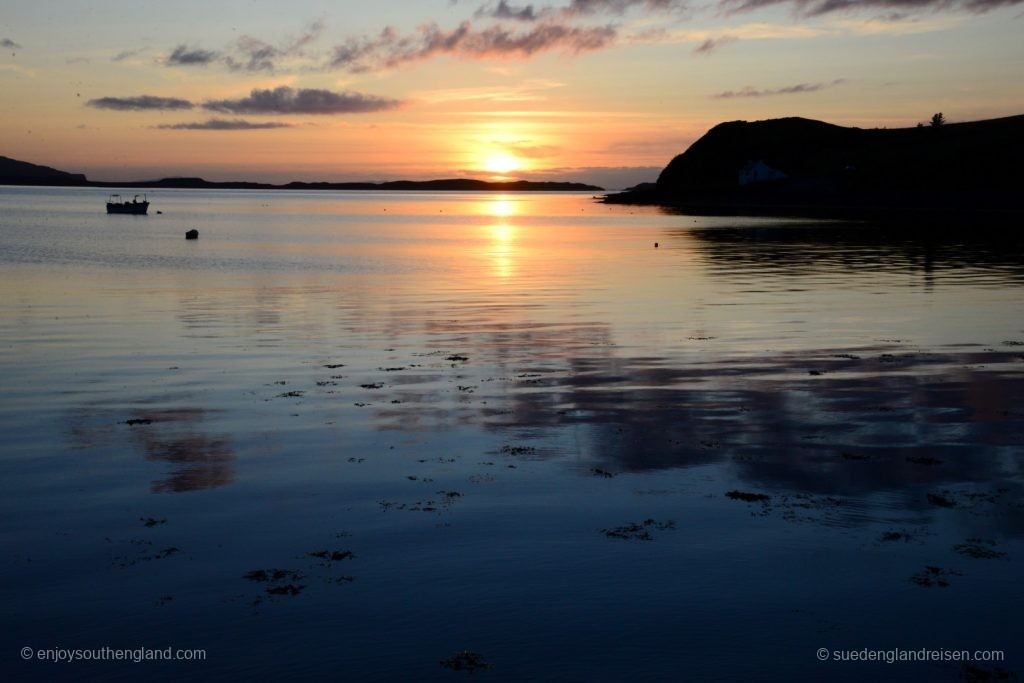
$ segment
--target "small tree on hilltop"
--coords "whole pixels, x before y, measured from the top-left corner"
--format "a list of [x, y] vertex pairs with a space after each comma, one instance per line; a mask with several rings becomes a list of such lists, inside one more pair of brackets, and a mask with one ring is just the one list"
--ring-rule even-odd
[[930, 124], [933, 127], [939, 127], [945, 124], [945, 119], [942, 113], [940, 112], [935, 114], [931, 117]]

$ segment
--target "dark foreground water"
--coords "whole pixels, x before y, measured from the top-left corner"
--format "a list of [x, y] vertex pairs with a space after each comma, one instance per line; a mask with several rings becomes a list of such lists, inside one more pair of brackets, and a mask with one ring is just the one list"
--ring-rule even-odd
[[[4, 623], [0, 670], [8, 680], [260, 678], [362, 681], [691, 680], [946, 680], [1023, 672], [1024, 252], [1019, 241], [975, 232], [926, 240], [861, 226], [754, 219], [699, 218], [597, 204], [583, 195], [282, 193], [169, 191], [151, 194], [153, 216], [106, 216], [103, 191], [0, 188], [0, 598]], [[48, 661], [46, 650], [203, 650], [203, 661]], [[1002, 661], [834, 661], [849, 650], [884, 658], [924, 649], [946, 659], [1002, 650]]]

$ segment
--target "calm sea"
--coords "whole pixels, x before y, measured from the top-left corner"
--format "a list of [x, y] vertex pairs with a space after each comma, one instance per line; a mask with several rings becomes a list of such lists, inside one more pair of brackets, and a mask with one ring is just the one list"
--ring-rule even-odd
[[[454, 681], [479, 664], [479, 680], [959, 680], [962, 676], [1022, 672], [1024, 515], [1024, 250], [1020, 239], [973, 229], [943, 236], [818, 221], [697, 217], [598, 204], [589, 195], [152, 191], [149, 217], [104, 214], [104, 190], [0, 187], [0, 521], [4, 631], [0, 668], [9, 680], [259, 678], [364, 681]], [[841, 651], [1003, 651], [1003, 662], [835, 662]], [[82, 650], [99, 657], [102, 650], [205, 650], [204, 661], [43, 661], [41, 650]]]

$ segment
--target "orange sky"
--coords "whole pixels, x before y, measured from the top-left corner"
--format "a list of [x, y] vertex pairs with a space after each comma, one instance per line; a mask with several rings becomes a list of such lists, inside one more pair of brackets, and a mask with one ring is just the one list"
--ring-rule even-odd
[[415, 4], [381, 0], [370, 8], [358, 3], [272, 2], [177, 3], [174, 7], [144, 8], [128, 2], [90, 3], [68, 0], [58, 14], [36, 2], [7, 1], [0, 22], [1, 154], [107, 180], [197, 175], [216, 180], [371, 180], [460, 176], [582, 180], [613, 187], [655, 178], [658, 169], [718, 121], [796, 115], [863, 127], [912, 125], [941, 110], [950, 122], [1024, 113], [1022, 0], [975, 0], [935, 3], [906, 0], [853, 1], [840, 10], [822, 0], [774, 0], [755, 10], [735, 0], [700, 7], [673, 0], [563, 0], [549, 4], [428, 0]]

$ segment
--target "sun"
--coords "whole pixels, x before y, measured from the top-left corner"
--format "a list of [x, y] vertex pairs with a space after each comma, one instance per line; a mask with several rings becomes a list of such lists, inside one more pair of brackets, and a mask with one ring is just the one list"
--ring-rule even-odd
[[506, 153], [496, 153], [486, 158], [483, 166], [485, 171], [501, 175], [505, 175], [511, 172], [522, 169], [522, 162], [516, 157]]

